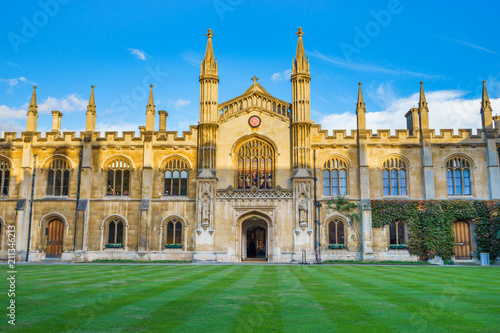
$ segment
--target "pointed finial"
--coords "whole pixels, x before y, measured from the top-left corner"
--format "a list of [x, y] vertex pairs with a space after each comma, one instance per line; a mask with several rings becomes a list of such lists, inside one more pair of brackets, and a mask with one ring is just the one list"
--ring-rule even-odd
[[208, 39], [211, 39], [214, 34], [212, 33], [212, 29], [208, 29], [208, 31], [206, 35]]
[[150, 88], [150, 93], [149, 97], [148, 106], [154, 106], [153, 91], [153, 86], [151, 83]]
[[254, 84], [258, 82], [257, 81], [260, 79], [258, 78], [254, 75], [252, 79], [250, 80], [253, 80]]
[[92, 85], [91, 86], [91, 92], [89, 102], [89, 106], [95, 106], [94, 91], [94, 87], [96, 86]]
[[296, 34], [297, 34], [299, 38], [302, 38], [302, 36], [304, 33], [301, 27], [300, 28], [299, 26], [298, 31]]
[[427, 108], [427, 104], [424, 90], [423, 86], [423, 82], [421, 80], [420, 85], [420, 93], [419, 104], [419, 108]]
[[362, 88], [361, 87], [362, 83], [360, 82], [357, 84], [359, 85], [358, 94], [358, 105], [364, 104], [363, 96], [362, 92]]
[[30, 110], [33, 108], [37, 108], [36, 101], [36, 86], [33, 86], [33, 94], [31, 95]]
[[486, 85], [486, 81], [484, 80], [482, 81], [483, 85], [482, 98], [482, 103], [484, 104], [488, 104], [489, 102], [489, 98], [487, 92]]

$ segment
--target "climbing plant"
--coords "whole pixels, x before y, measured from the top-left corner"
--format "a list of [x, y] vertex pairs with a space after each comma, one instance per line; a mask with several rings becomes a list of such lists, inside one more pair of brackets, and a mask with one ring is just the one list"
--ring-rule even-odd
[[356, 246], [357, 250], [357, 260], [361, 259], [362, 251], [362, 246], [360, 234], [361, 234], [360, 225], [360, 221], [359, 206], [355, 203], [351, 201], [347, 201], [344, 196], [338, 196], [337, 199], [334, 199], [327, 202], [327, 208], [330, 209], [335, 210], [343, 215], [348, 218], [348, 223], [350, 227], [351, 233], [351, 240]]
[[375, 200], [371, 201], [373, 228], [383, 227], [387, 224], [396, 221], [405, 221], [408, 226], [408, 249], [411, 254], [420, 256], [423, 261], [439, 256], [445, 260], [450, 259], [454, 254], [454, 241], [453, 222], [462, 219], [475, 223], [475, 235], [477, 255], [481, 252], [488, 252], [493, 262], [500, 254], [500, 240], [498, 236], [500, 232], [500, 202], [496, 201], [447, 200], [437, 201], [394, 201]]

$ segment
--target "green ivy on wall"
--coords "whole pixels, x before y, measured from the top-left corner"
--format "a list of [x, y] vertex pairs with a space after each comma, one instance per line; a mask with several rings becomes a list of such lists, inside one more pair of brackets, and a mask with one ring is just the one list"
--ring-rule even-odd
[[454, 241], [453, 222], [462, 219], [476, 224], [474, 229], [477, 253], [484, 252], [490, 253], [490, 259], [495, 260], [500, 254], [500, 240], [498, 236], [500, 232], [500, 202], [494, 201], [445, 200], [439, 201], [397, 201], [371, 200], [373, 228], [380, 228], [394, 221], [403, 221], [407, 223], [408, 229], [408, 250], [413, 255], [418, 255], [423, 261], [439, 256], [448, 261], [454, 254]]

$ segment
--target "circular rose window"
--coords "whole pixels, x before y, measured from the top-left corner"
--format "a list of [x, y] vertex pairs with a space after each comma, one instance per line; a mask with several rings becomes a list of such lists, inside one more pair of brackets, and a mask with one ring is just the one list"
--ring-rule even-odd
[[261, 119], [257, 116], [253, 116], [249, 118], [249, 125], [254, 128], [259, 127], [261, 123]]

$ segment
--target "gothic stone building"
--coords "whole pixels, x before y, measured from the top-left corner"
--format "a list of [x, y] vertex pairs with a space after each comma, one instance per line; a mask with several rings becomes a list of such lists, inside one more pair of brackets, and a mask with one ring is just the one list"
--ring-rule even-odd
[[[331, 136], [317, 124], [313, 123], [310, 116], [310, 79], [309, 62], [304, 53], [302, 32], [299, 28], [297, 48], [291, 75], [292, 102], [285, 101], [271, 95], [253, 77], [253, 83], [242, 95], [221, 103], [218, 99], [218, 66], [212, 47], [212, 33], [209, 29], [205, 56], [201, 63], [199, 123], [181, 136], [166, 130], [167, 112], [158, 110], [159, 128], [154, 129], [156, 116], [152, 86], [146, 112], [146, 121], [138, 136], [133, 132], [95, 132], [96, 110], [93, 85], [87, 110], [85, 132], [60, 132], [62, 112], [53, 111], [53, 130], [44, 134], [37, 132], [37, 104], [35, 86], [27, 115], [26, 131], [20, 134], [6, 132], [0, 139], [0, 188], [1, 258], [7, 258], [7, 228], [15, 225], [17, 256], [24, 259], [29, 243], [30, 261], [54, 257], [74, 261], [113, 258], [151, 260], [181, 259], [198, 261], [237, 262], [253, 259], [287, 263], [301, 260], [304, 249], [309, 261], [314, 258], [315, 241], [314, 168], [317, 172], [317, 198], [323, 205], [318, 216], [322, 259], [353, 259], [358, 252], [365, 259], [417, 259], [405, 250], [391, 250], [389, 244], [405, 244], [408, 238], [406, 225], [396, 222], [383, 228], [372, 228], [371, 199], [500, 199], [500, 188], [496, 131], [493, 125], [492, 111], [485, 87], [481, 106], [482, 128], [475, 136], [471, 130], [441, 130], [437, 133], [429, 128], [429, 110], [421, 82], [419, 105], [406, 114], [408, 127], [392, 134], [387, 130], [372, 131], [366, 128], [366, 111], [360, 84], [356, 107], [357, 129], [347, 136], [345, 130], [335, 130]], [[340, 195], [360, 206], [362, 220], [351, 225], [349, 218], [325, 204]], [[470, 243], [457, 257], [466, 258], [475, 252], [470, 223], [457, 222], [465, 241]]]

